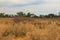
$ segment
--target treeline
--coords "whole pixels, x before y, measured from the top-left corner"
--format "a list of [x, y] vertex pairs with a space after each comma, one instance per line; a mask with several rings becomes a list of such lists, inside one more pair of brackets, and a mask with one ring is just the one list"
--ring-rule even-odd
[[27, 14], [22, 12], [17, 12], [17, 14], [15, 15], [11, 14], [13, 15], [6, 14], [4, 13], [0, 13], [0, 17], [28, 17], [39, 18], [49, 18], [60, 17], [60, 13], [58, 13], [58, 15], [51, 13], [47, 15], [40, 15], [38, 16], [34, 14], [31, 14], [29, 11]]

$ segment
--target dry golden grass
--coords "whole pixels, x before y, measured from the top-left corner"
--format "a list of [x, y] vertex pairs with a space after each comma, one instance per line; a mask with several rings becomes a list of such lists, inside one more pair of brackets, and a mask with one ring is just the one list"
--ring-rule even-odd
[[22, 19], [16, 18], [0, 18], [0, 40], [60, 40], [60, 18], [20, 18]]

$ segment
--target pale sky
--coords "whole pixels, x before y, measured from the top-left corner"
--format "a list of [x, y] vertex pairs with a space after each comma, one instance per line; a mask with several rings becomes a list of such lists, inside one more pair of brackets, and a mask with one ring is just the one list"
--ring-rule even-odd
[[59, 11], [60, 13], [60, 0], [0, 0], [0, 12], [2, 12], [10, 14], [16, 14], [14, 13], [22, 11], [26, 13], [29, 12], [37, 14], [37, 15], [42, 14], [55, 13], [56, 15]]

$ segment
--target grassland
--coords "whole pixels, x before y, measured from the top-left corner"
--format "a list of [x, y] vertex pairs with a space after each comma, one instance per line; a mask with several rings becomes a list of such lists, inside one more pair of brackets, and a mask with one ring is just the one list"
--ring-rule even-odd
[[0, 18], [0, 40], [60, 40], [60, 18]]

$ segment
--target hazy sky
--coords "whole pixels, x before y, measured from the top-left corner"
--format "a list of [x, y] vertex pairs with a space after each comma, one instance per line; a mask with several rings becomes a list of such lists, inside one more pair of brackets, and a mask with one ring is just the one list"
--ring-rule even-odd
[[27, 13], [28, 12], [34, 13], [38, 15], [41, 14], [56, 13], [56, 15], [59, 11], [60, 13], [60, 0], [0, 0], [0, 12], [2, 12], [12, 14], [16, 14], [14, 13], [22, 11]]

